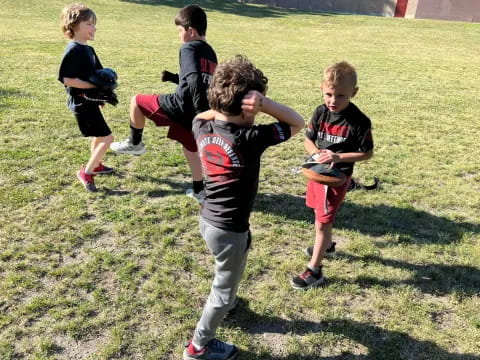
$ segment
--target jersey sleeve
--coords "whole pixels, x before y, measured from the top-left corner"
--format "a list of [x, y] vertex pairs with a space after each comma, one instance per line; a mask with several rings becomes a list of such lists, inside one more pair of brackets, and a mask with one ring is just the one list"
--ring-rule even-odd
[[319, 106], [314, 112], [309, 122], [305, 133], [305, 137], [315, 143], [315, 142], [317, 138], [319, 123], [320, 116], [321, 112], [321, 108]]
[[186, 77], [193, 73], [200, 73], [199, 62], [196, 58], [196, 52], [194, 47], [188, 45], [190, 44], [186, 44], [180, 48], [180, 72], [179, 77]]
[[192, 73], [187, 76], [187, 82], [189, 86], [189, 89], [195, 113], [197, 114], [204, 111], [208, 110], [209, 106], [207, 98], [207, 86], [202, 79], [201, 74], [197, 73]]
[[58, 80], [63, 83], [65, 78], [78, 78], [87, 82], [89, 76], [97, 70], [102, 69], [102, 65], [93, 48], [89, 46], [80, 46], [76, 44], [70, 44], [65, 51], [59, 70]]
[[94, 62], [95, 70], [103, 69], [103, 67], [98, 56], [97, 55], [94, 49], [95, 48], [91, 48], [92, 51], [94, 56], [95, 61]]
[[289, 124], [279, 122], [266, 125], [258, 125], [251, 128], [251, 130], [247, 133], [247, 137], [249, 137], [249, 143], [255, 144], [256, 148], [262, 151], [271, 146], [279, 144], [288, 140], [291, 136], [291, 129]]
[[192, 132], [195, 139], [199, 136], [199, 132], [200, 126], [202, 120], [200, 118], [196, 117], [195, 117], [192, 122]]
[[360, 144], [359, 149], [362, 152], [368, 152], [374, 148], [373, 137], [372, 130], [371, 126], [366, 129], [364, 128], [359, 135]]
[[78, 69], [81, 68], [81, 58], [74, 48], [70, 48], [72, 49], [67, 50], [64, 55], [61, 63], [59, 71], [58, 80], [62, 83], [64, 83], [64, 78], [78, 78]]

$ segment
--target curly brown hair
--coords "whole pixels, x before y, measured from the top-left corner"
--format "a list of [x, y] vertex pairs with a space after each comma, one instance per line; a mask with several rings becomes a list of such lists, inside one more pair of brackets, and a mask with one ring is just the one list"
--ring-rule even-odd
[[243, 98], [249, 91], [254, 90], [258, 91], [264, 94], [266, 93], [268, 80], [261, 70], [257, 69], [244, 55], [237, 55], [232, 59], [218, 65], [215, 71], [208, 90], [208, 99], [211, 109], [229, 115], [239, 115], [242, 111], [241, 107]]
[[91, 20], [94, 24], [97, 20], [95, 13], [91, 9], [86, 6], [82, 4], [77, 3], [66, 6], [63, 10], [61, 14], [62, 25], [61, 26], [62, 31], [68, 38], [72, 39], [74, 36], [74, 29], [80, 22]]

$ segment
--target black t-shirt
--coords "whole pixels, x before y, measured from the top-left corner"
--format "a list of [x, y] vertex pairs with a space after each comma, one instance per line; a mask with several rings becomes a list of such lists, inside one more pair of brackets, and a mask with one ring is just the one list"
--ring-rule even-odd
[[291, 137], [290, 126], [284, 123], [274, 123], [267, 125], [257, 125], [247, 128], [223, 121], [216, 120], [210, 121], [197, 118], [193, 120], [193, 131], [197, 144], [206, 181], [205, 183], [206, 197], [201, 210], [201, 215], [207, 222], [216, 227], [236, 232], [243, 232], [249, 230], [249, 219], [254, 200], [257, 194], [261, 155], [270, 146], [278, 144], [287, 140]]
[[[94, 48], [88, 45], [85, 45], [72, 41], [66, 47], [60, 67], [59, 71], [58, 80], [63, 83], [63, 78], [78, 78], [87, 82], [90, 75], [94, 74], [96, 70], [104, 68], [95, 52]], [[81, 93], [86, 93], [85, 89], [66, 87], [67, 93], [72, 96], [75, 96]]]
[[207, 97], [207, 90], [212, 76], [217, 64], [217, 57], [212, 47], [204, 41], [198, 40], [184, 43], [180, 49], [179, 58], [180, 67], [179, 76], [179, 83], [174, 94], [160, 95], [159, 99], [159, 103], [162, 108], [172, 120], [180, 123], [189, 129], [191, 128], [191, 123], [196, 114], [209, 109]]
[[[373, 139], [370, 119], [365, 115], [351, 102], [348, 107], [340, 113], [332, 112], [324, 105], [317, 107], [308, 125], [306, 132], [306, 137], [312, 141], [318, 149], [327, 149], [336, 153], [359, 152], [367, 152], [373, 149]], [[334, 165], [348, 176], [353, 174], [354, 163], [338, 163]]]

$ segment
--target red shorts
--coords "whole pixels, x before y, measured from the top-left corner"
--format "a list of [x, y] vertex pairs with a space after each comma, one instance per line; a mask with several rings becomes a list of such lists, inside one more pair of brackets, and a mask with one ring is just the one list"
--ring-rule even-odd
[[151, 120], [158, 126], [169, 126], [167, 137], [171, 139], [180, 142], [189, 152], [197, 152], [197, 146], [191, 130], [186, 128], [179, 124], [172, 121], [160, 106], [158, 102], [158, 95], [154, 94], [153, 95], [139, 94], [135, 96], [136, 103], [143, 115]]
[[327, 195], [325, 200], [325, 185], [310, 181], [307, 182], [306, 205], [315, 210], [315, 218], [317, 222], [324, 223], [334, 223], [336, 215], [343, 201], [349, 186], [351, 177], [349, 175], [344, 185], [340, 187], [328, 187]]

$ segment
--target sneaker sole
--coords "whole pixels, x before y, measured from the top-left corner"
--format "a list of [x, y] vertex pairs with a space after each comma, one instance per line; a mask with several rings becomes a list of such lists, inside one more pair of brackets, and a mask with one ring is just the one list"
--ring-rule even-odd
[[[332, 251], [334, 252], [326, 252], [324, 256], [324, 257], [333, 258], [336, 256], [336, 251]], [[303, 251], [306, 256], [310, 257], [313, 255], [309, 253], [308, 248], [305, 248]]]
[[111, 174], [115, 171], [113, 170], [109, 171], [102, 171], [94, 172], [95, 175], [107, 174]]
[[307, 287], [302, 287], [297, 285], [292, 282], [291, 283], [292, 288], [296, 289], [297, 290], [307, 290], [311, 288], [315, 288], [320, 286], [325, 283], [326, 280], [324, 276], [316, 281], [306, 286]]
[[84, 183], [81, 177], [80, 176], [80, 172], [77, 172], [77, 177], [78, 179], [87, 191], [92, 192], [97, 192], [97, 189], [95, 185], [93, 183], [93, 187], [89, 187], [89, 185]]
[[195, 197], [193, 192], [188, 192], [188, 191], [184, 194], [188, 197], [193, 199], [199, 203], [201, 205], [203, 204], [204, 200], [204, 198], [199, 198]]
[[[183, 354], [183, 360], [197, 360], [200, 358], [196, 357], [190, 356], [187, 351], [186, 349]], [[235, 352], [235, 353], [224, 359], [225, 360], [234, 360], [238, 358], [238, 351]]]
[[135, 155], [137, 156], [142, 155], [146, 152], [146, 150], [145, 148], [141, 150], [136, 150], [127, 151], [117, 150], [110, 148], [110, 150], [117, 154]]

